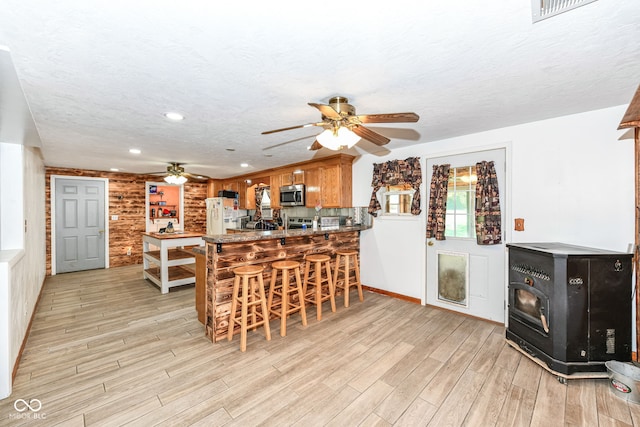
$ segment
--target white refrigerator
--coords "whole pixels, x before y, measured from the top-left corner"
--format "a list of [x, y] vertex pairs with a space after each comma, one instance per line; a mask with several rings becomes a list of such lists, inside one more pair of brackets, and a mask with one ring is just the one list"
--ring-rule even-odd
[[225, 234], [227, 228], [232, 228], [236, 226], [236, 222], [238, 215], [238, 205], [237, 199], [229, 198], [216, 197], [206, 199], [207, 220], [206, 229], [207, 234]]

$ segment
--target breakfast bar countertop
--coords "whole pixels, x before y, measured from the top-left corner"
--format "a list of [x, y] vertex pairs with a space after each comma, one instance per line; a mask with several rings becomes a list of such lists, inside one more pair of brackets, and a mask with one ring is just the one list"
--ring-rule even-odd
[[323, 229], [319, 228], [315, 230], [311, 229], [268, 230], [258, 230], [239, 233], [208, 235], [201, 236], [207, 243], [226, 243], [245, 242], [262, 240], [277, 239], [291, 237], [304, 236], [323, 235], [329, 233], [337, 233], [367, 230], [372, 226], [358, 225], [353, 226], [344, 226], [328, 228]]

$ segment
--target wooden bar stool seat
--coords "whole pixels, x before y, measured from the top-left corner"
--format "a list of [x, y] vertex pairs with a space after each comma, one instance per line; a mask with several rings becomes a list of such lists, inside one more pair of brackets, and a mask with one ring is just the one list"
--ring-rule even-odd
[[[361, 282], [360, 281], [360, 274], [358, 258], [358, 252], [354, 250], [336, 250], [336, 259], [334, 275], [334, 290], [339, 287], [344, 290], [344, 306], [349, 308], [349, 292], [351, 286], [357, 286], [359, 298], [361, 302], [364, 300]], [[352, 267], [354, 270], [355, 278], [355, 282], [350, 282], [350, 271]], [[339, 285], [339, 275], [342, 271], [343, 275], [343, 282]]]
[[[304, 297], [300, 275], [300, 262], [285, 260], [287, 261], [276, 261], [271, 264], [272, 270], [270, 286], [268, 298], [268, 305], [270, 313], [280, 318], [280, 336], [286, 336], [286, 320], [289, 314], [300, 311], [303, 326], [307, 325]], [[295, 280], [294, 286], [290, 286], [290, 273], [294, 273]], [[277, 284], [277, 277], [280, 270], [282, 278], [281, 282]], [[291, 297], [297, 294], [297, 304]], [[274, 295], [279, 297], [274, 302]]]
[[[271, 339], [269, 320], [269, 313], [264, 289], [263, 274], [264, 267], [257, 265], [249, 265], [247, 266], [238, 267], [233, 270], [235, 275], [228, 329], [228, 340], [231, 341], [233, 337], [236, 323], [240, 325], [241, 337], [241, 343], [240, 348], [242, 352], [246, 351], [247, 333], [248, 328], [256, 329], [257, 326], [263, 325], [265, 333], [266, 341]], [[238, 305], [240, 305], [241, 314], [239, 318], [237, 316]]]
[[[310, 254], [305, 257], [305, 264], [303, 284], [303, 292], [305, 296], [305, 301], [316, 305], [317, 317], [318, 322], [322, 319], [322, 302], [330, 300], [332, 313], [336, 311], [334, 286], [332, 278], [330, 262], [331, 256], [320, 254]], [[308, 293], [309, 275], [312, 263], [314, 266], [314, 280], [310, 283], [315, 287], [312, 291]], [[326, 271], [326, 275], [322, 276], [323, 263]], [[323, 283], [326, 283], [326, 292], [323, 288]]]

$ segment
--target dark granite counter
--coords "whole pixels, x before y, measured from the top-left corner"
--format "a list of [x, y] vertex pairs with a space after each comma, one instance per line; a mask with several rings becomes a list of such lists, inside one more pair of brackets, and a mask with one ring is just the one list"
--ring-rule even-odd
[[249, 230], [245, 232], [239, 233], [212, 235], [208, 235], [202, 236], [206, 243], [223, 243], [246, 242], [261, 240], [278, 239], [290, 237], [323, 235], [328, 234], [367, 230], [372, 226], [357, 226], [343, 226], [323, 229], [319, 227], [317, 230], [309, 229], [272, 230]]

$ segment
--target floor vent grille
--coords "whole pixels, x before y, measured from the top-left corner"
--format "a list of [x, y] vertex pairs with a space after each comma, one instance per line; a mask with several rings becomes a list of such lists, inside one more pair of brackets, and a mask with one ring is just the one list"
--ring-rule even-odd
[[598, 0], [532, 0], [532, 7], [533, 23], [538, 22], [545, 19], [590, 3], [597, 1]]

